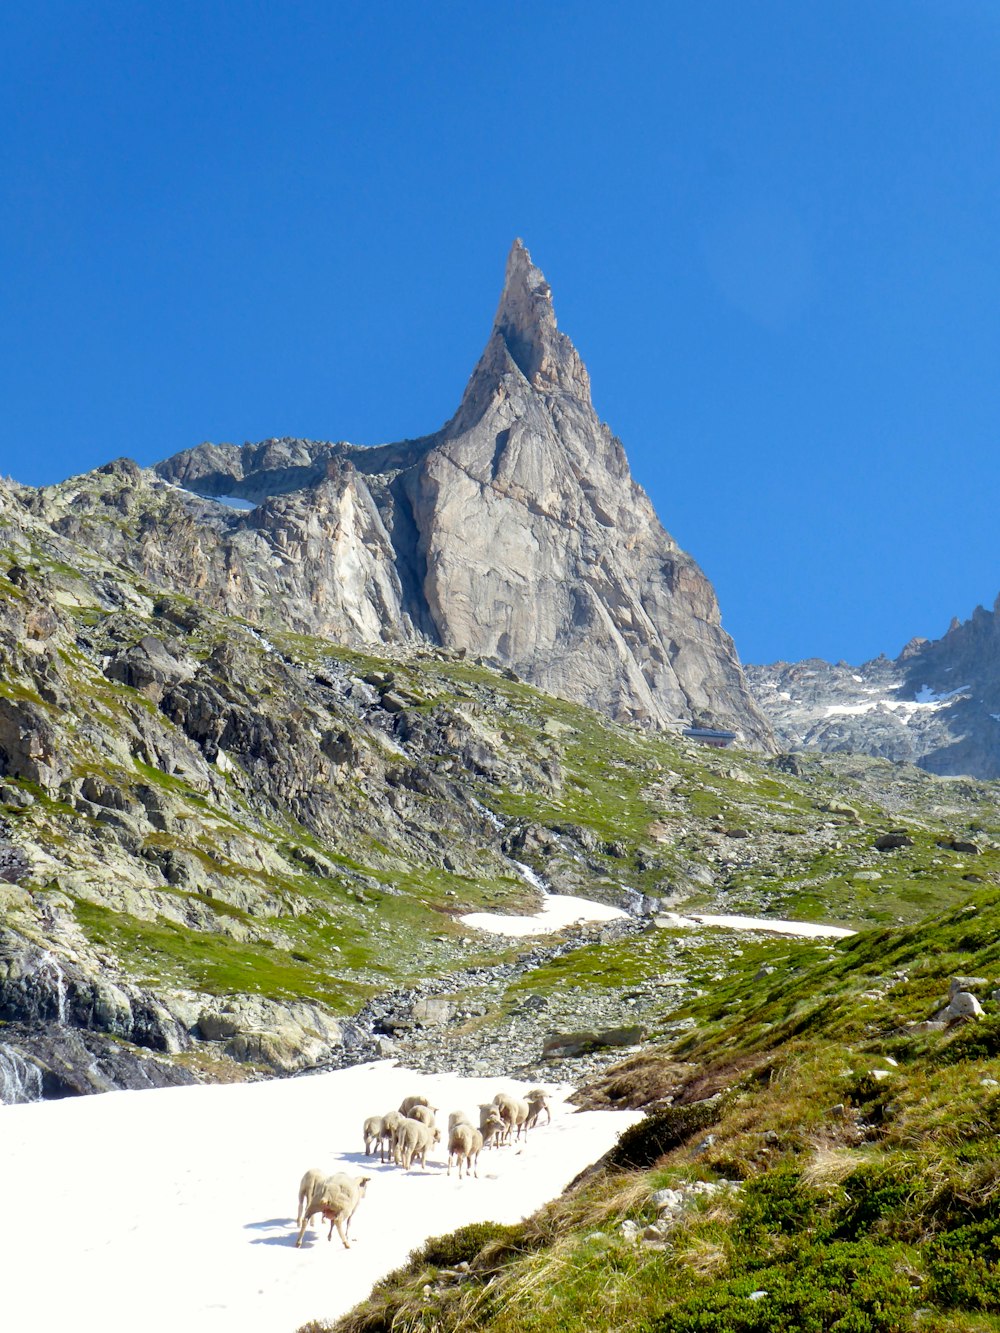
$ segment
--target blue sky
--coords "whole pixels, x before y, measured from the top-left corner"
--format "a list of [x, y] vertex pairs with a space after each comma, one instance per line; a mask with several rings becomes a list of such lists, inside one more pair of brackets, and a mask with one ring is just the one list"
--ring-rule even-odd
[[893, 656], [911, 635], [935, 636], [1000, 590], [997, 544], [1000, 330], [1000, 7], [989, 0], [784, 0], [635, 3], [248, 3], [35, 2], [6, 5], [0, 23], [0, 472], [40, 485], [127, 454], [145, 465], [204, 440], [239, 442], [283, 434], [371, 443], [430, 432], [451, 414], [488, 333], [511, 240], [521, 234], [552, 284], [558, 318], [589, 366], [597, 409], [620, 436], [665, 525], [712, 577], [743, 660]]

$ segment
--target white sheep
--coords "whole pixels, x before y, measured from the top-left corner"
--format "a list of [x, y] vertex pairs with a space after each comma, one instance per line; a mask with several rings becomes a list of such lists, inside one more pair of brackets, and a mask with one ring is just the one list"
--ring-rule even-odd
[[441, 1135], [438, 1129], [428, 1126], [417, 1120], [404, 1117], [395, 1137], [394, 1161], [408, 1171], [414, 1160], [419, 1159], [422, 1169], [426, 1170], [426, 1158], [428, 1150], [440, 1141]]
[[384, 1118], [380, 1116], [370, 1116], [364, 1122], [363, 1131], [365, 1156], [369, 1156], [373, 1154], [377, 1145], [382, 1145], [384, 1130]]
[[390, 1155], [394, 1154], [396, 1133], [404, 1117], [397, 1111], [393, 1110], [382, 1116], [381, 1151], [381, 1162], [386, 1162]]
[[506, 1125], [497, 1107], [492, 1104], [480, 1104], [480, 1131], [487, 1146], [501, 1146], [506, 1129]]
[[538, 1122], [543, 1109], [547, 1116], [547, 1123], [551, 1123], [551, 1108], [548, 1095], [542, 1088], [530, 1089], [526, 1096], [529, 1107], [529, 1115], [526, 1124], [526, 1128], [533, 1128]]
[[413, 1108], [417, 1106], [422, 1106], [426, 1107], [430, 1105], [428, 1099], [422, 1096], [409, 1096], [404, 1098], [399, 1107], [399, 1113], [404, 1116], [409, 1116]]
[[458, 1123], [472, 1124], [465, 1111], [460, 1110], [449, 1113], [448, 1124], [449, 1133]]
[[431, 1128], [436, 1128], [436, 1123], [435, 1113], [438, 1108], [434, 1108], [429, 1106], [417, 1105], [412, 1108], [408, 1117], [412, 1119], [417, 1120]]
[[510, 1143], [512, 1135], [516, 1129], [516, 1137], [521, 1137], [523, 1131], [526, 1137], [524, 1128], [530, 1112], [527, 1103], [505, 1092], [500, 1092], [493, 1098], [493, 1103], [504, 1123], [505, 1130], [503, 1137]]
[[478, 1179], [478, 1158], [484, 1142], [482, 1133], [465, 1120], [459, 1120], [450, 1130], [448, 1147], [449, 1151], [447, 1174], [450, 1175], [453, 1156], [457, 1159], [459, 1180], [462, 1175], [462, 1161], [466, 1163], [466, 1177], [471, 1170]]
[[306, 1227], [315, 1215], [319, 1214], [331, 1224], [327, 1239], [331, 1241], [334, 1225], [345, 1248], [351, 1248], [348, 1239], [351, 1219], [372, 1178], [364, 1176], [352, 1177], [341, 1172], [327, 1177], [315, 1167], [304, 1174], [299, 1189], [299, 1212], [296, 1220], [300, 1223], [296, 1246], [300, 1248]]

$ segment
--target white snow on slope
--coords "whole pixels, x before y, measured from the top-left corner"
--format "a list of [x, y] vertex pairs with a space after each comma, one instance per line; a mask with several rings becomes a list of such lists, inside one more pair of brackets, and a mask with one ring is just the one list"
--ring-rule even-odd
[[517, 938], [549, 934], [575, 924], [622, 919], [629, 915], [620, 909], [575, 896], [544, 893], [542, 907], [538, 913], [530, 915], [506, 915], [498, 913], [477, 912], [464, 915], [458, 918], [464, 925], [494, 934]]
[[[559, 1193], [582, 1168], [600, 1157], [641, 1112], [576, 1112], [556, 1098], [552, 1125], [533, 1129], [526, 1144], [482, 1153], [478, 1179], [447, 1178], [442, 1148], [435, 1151], [427, 1171], [405, 1171], [363, 1156], [363, 1118], [395, 1108], [406, 1094], [424, 1094], [440, 1109], [443, 1122], [453, 1108], [472, 1115], [499, 1090], [525, 1090], [512, 1080], [421, 1075], [384, 1062], [326, 1074], [258, 1083], [110, 1093], [31, 1105], [0, 1106], [2, 1309], [5, 1328], [70, 1329], [100, 1333], [290, 1333], [310, 1319], [338, 1317], [363, 1299], [378, 1278], [400, 1265], [425, 1238], [477, 1220], [516, 1221]], [[304, 1170], [313, 1167], [373, 1177], [351, 1227], [352, 1249], [326, 1240], [326, 1227], [308, 1230], [301, 1249], [294, 1248], [297, 1187]]]

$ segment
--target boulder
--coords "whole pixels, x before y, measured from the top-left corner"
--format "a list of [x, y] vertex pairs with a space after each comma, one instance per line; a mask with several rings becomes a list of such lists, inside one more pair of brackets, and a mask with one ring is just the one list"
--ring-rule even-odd
[[644, 1036], [644, 1029], [640, 1026], [607, 1029], [600, 1031], [579, 1032], [564, 1034], [556, 1033], [547, 1038], [543, 1044], [542, 1058], [548, 1059], [571, 1058], [604, 1048], [633, 1046], [641, 1042]]

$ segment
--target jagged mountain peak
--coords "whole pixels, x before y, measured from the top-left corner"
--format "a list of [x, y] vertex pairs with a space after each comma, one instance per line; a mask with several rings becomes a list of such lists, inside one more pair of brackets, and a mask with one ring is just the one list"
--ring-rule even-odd
[[475, 425], [503, 389], [507, 376], [522, 377], [535, 391], [545, 394], [567, 394], [591, 409], [590, 380], [583, 363], [570, 338], [558, 329], [550, 286], [541, 270], [534, 263], [521, 238], [516, 238], [509, 252], [502, 292], [487, 345], [469, 381], [458, 410], [443, 430], [448, 437], [458, 434]]
[[[158, 477], [221, 503], [196, 513], [185, 538], [150, 524], [133, 559], [231, 613], [362, 646], [438, 644], [498, 663], [556, 695], [588, 703], [620, 720], [675, 727], [707, 717], [751, 745], [770, 747], [771, 731], [750, 696], [733, 644], [723, 630], [713, 589], [699, 568], [662, 527], [647, 496], [631, 476], [622, 444], [592, 409], [588, 374], [572, 342], [557, 326], [549, 284], [520, 239], [511, 247], [493, 327], [455, 416], [435, 435], [374, 447], [284, 439], [236, 448], [203, 446], [158, 465]], [[234, 497], [258, 506], [251, 515], [225, 508]]]

